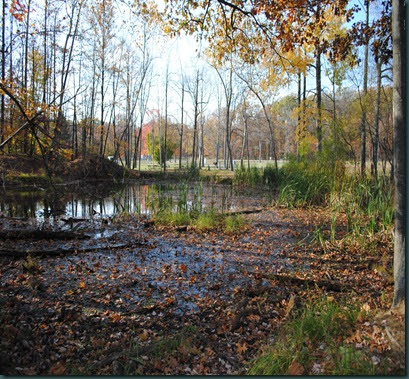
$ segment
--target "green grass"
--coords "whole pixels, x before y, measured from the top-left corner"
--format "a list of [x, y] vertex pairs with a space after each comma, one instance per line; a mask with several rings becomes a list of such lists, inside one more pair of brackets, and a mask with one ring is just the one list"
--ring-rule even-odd
[[219, 218], [221, 217], [217, 217], [217, 214], [213, 211], [209, 211], [211, 212], [206, 212], [199, 215], [196, 219], [192, 220], [191, 224], [199, 230], [202, 231], [211, 230], [216, 228], [219, 224]]
[[303, 160], [298, 160], [294, 158], [289, 160], [287, 164], [280, 170], [279, 187], [279, 193], [277, 203], [288, 207], [301, 207], [313, 205], [325, 205], [329, 196], [334, 177], [332, 173], [319, 159]]
[[232, 234], [240, 232], [248, 224], [244, 216], [240, 214], [236, 215], [220, 214], [216, 213], [212, 210], [208, 211], [207, 210], [202, 213], [195, 212], [175, 211], [168, 210], [157, 213], [154, 217], [154, 220], [156, 224], [168, 226], [176, 226], [189, 225], [200, 231], [206, 231], [215, 230], [221, 226], [226, 233]]
[[355, 176], [347, 178], [339, 191], [332, 194], [332, 204], [345, 212], [348, 222], [347, 226], [349, 231], [352, 235], [357, 236], [364, 234], [372, 235], [378, 232], [390, 229], [393, 225], [394, 218], [393, 197], [393, 184], [389, 178], [382, 178], [378, 181], [372, 178], [360, 178]]
[[240, 167], [234, 171], [233, 184], [241, 186], [248, 186], [252, 187], [261, 186], [272, 188], [277, 186], [279, 182], [279, 175], [273, 165], [269, 164], [264, 167], [258, 167], [254, 166], [249, 168], [244, 167]]
[[[21, 186], [30, 185], [49, 185], [49, 178], [43, 169], [35, 173], [13, 172], [6, 174], [5, 177], [6, 185], [14, 184], [23, 185]], [[55, 183], [61, 183], [64, 181], [59, 177], [53, 176], [51, 180]]]
[[361, 311], [359, 306], [346, 303], [340, 304], [331, 299], [323, 297], [306, 304], [300, 312], [286, 322], [278, 339], [273, 345], [268, 347], [266, 352], [253, 361], [248, 371], [249, 375], [284, 375], [288, 373], [291, 365], [295, 360], [303, 369], [305, 374], [314, 374], [313, 367], [319, 367], [323, 375], [374, 375], [376, 371], [369, 351], [355, 349], [355, 347], [345, 342], [345, 340], [353, 330]]
[[[160, 225], [175, 226], [190, 225], [200, 231], [206, 231], [215, 229], [221, 226], [226, 233], [235, 233], [241, 230], [247, 224], [243, 215], [230, 215], [224, 213], [224, 207], [225, 199], [222, 197], [221, 213], [217, 213], [213, 207], [207, 209], [203, 205], [203, 187], [201, 183], [194, 185], [192, 193], [192, 197], [189, 201], [187, 196], [189, 189], [188, 182], [176, 185], [160, 186], [153, 186], [149, 188], [146, 204], [150, 209], [155, 223]], [[169, 192], [176, 193], [177, 200], [175, 200]]]
[[236, 233], [242, 231], [243, 229], [247, 224], [246, 220], [244, 216], [240, 214], [236, 214], [238, 215], [226, 215], [223, 221], [224, 225], [224, 230], [228, 233]]
[[277, 190], [276, 204], [288, 208], [314, 206], [327, 206], [331, 216], [330, 232], [328, 236], [318, 229], [314, 235], [315, 241], [322, 245], [328, 239], [334, 241], [337, 236], [337, 221], [341, 215], [345, 215], [347, 220], [346, 238], [358, 239], [362, 243], [371, 242], [378, 233], [391, 232], [394, 220], [393, 197], [393, 183], [389, 177], [381, 177], [377, 179], [369, 177], [364, 177], [348, 172], [346, 161], [329, 157], [324, 154], [306, 158], [289, 157], [285, 164], [280, 167], [277, 174], [274, 166], [266, 166], [262, 168], [251, 167], [250, 169], [242, 168], [236, 169], [233, 184], [252, 187], [262, 186], [270, 189], [272, 193]]
[[184, 211], [177, 212], [173, 212], [168, 210], [166, 211], [160, 212], [155, 215], [154, 219], [157, 224], [173, 226], [189, 225], [190, 224], [192, 219], [189, 213]]
[[197, 327], [192, 325], [184, 327], [172, 337], [162, 339], [155, 342], [155, 345], [152, 351], [152, 355], [159, 358], [164, 357], [171, 354], [177, 353], [181, 346], [185, 346], [190, 344], [190, 339], [196, 335], [197, 331]]

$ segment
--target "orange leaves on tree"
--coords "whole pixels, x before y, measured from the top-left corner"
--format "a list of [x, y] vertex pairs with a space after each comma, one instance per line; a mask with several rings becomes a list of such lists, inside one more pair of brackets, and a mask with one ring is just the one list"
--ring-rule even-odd
[[27, 9], [21, 4], [19, 0], [13, 0], [11, 3], [10, 8], [10, 12], [16, 20], [20, 21], [20, 22], [24, 20], [25, 16], [27, 13]]

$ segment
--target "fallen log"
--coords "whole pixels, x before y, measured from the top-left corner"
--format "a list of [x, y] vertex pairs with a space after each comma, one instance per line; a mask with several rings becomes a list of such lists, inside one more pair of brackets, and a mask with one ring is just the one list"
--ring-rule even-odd
[[27, 239], [36, 240], [61, 240], [84, 239], [89, 239], [90, 237], [86, 235], [78, 233], [67, 231], [54, 231], [40, 230], [34, 229], [36, 230], [4, 230], [0, 231], [0, 240], [23, 240]]
[[230, 216], [238, 215], [243, 214], [250, 214], [261, 213], [263, 210], [263, 208], [258, 208], [260, 209], [251, 209], [236, 211], [226, 212], [223, 214]]
[[188, 227], [187, 225], [181, 225], [183, 226], [178, 226], [176, 227], [176, 231], [180, 232], [184, 232], [187, 231]]
[[293, 259], [297, 260], [301, 259], [304, 261], [308, 261], [310, 266], [319, 266], [325, 264], [329, 264], [329, 265], [343, 268], [350, 267], [356, 270], [363, 271], [361, 270], [369, 269], [371, 265], [376, 261], [369, 259], [365, 260], [367, 261], [359, 260], [355, 259], [355, 260], [350, 259], [350, 260], [344, 258], [340, 259], [328, 259], [322, 258], [318, 256], [302, 256], [294, 254], [282, 253], [277, 253], [277, 257], [282, 257], [288, 259]]
[[89, 219], [83, 218], [73, 218], [71, 217], [67, 219], [65, 218], [61, 218], [61, 222], [62, 221], [66, 223], [75, 223], [80, 222], [89, 221]]
[[147, 220], [149, 221], [145, 221], [143, 224], [144, 229], [145, 228], [149, 228], [155, 225], [155, 221], [153, 220]]
[[351, 289], [352, 287], [348, 285], [332, 280], [318, 280], [306, 278], [300, 278], [292, 276], [281, 274], [268, 274], [260, 272], [248, 272], [249, 274], [260, 275], [265, 278], [273, 280], [277, 280], [281, 282], [290, 282], [296, 284], [314, 286], [323, 287], [330, 291], [341, 292], [347, 289]]
[[57, 256], [78, 253], [85, 253], [95, 251], [102, 251], [133, 247], [139, 247], [145, 244], [141, 242], [134, 242], [132, 243], [120, 244], [116, 245], [94, 246], [83, 248], [66, 248], [68, 249], [60, 248], [51, 249], [33, 250], [23, 250], [25, 251], [14, 249], [0, 249], [0, 256], [5, 256], [14, 258], [18, 259], [26, 257], [29, 255], [34, 256]]

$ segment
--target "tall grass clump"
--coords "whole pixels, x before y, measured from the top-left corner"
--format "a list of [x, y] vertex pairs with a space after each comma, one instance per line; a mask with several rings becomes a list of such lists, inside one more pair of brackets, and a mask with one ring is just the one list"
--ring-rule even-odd
[[240, 231], [245, 227], [247, 223], [245, 218], [242, 214], [238, 214], [236, 215], [229, 215], [225, 217], [223, 222], [224, 224], [224, 228], [227, 233], [236, 233]]
[[333, 191], [331, 201], [332, 205], [344, 211], [346, 215], [348, 232], [355, 236], [365, 234], [373, 234], [383, 231], [388, 230], [392, 227], [394, 219], [393, 194], [393, 184], [390, 178], [385, 177], [377, 179], [373, 178], [364, 178], [356, 176], [350, 176], [345, 178], [340, 191]]
[[234, 173], [233, 184], [241, 186], [248, 186], [252, 187], [257, 186], [260, 184], [262, 175], [262, 169], [258, 169], [257, 167], [253, 167], [247, 168], [243, 166], [241, 166], [237, 169], [236, 169]]
[[253, 375], [317, 374], [332, 375], [374, 375], [376, 367], [372, 361], [370, 352], [357, 349], [345, 341], [353, 331], [361, 312], [359, 305], [339, 304], [333, 298], [323, 297], [305, 304], [304, 308], [285, 323], [282, 332], [275, 343], [267, 348], [266, 352], [252, 362], [248, 374]]
[[279, 179], [279, 175], [277, 171], [273, 165], [268, 165], [264, 168], [260, 168], [254, 167], [247, 168], [244, 166], [240, 166], [234, 173], [233, 184], [240, 186], [246, 186], [250, 187], [263, 186], [268, 188], [272, 188], [278, 185]]
[[[190, 198], [188, 200], [189, 186], [188, 181], [174, 186], [152, 186], [152, 189], [148, 190], [148, 195], [145, 202], [149, 206], [150, 212], [153, 216], [155, 223], [163, 225], [175, 226], [190, 225], [198, 230], [203, 231], [212, 230], [223, 224], [225, 231], [235, 233], [244, 223], [241, 215], [233, 216], [226, 216], [224, 213], [226, 192], [222, 193], [222, 213], [218, 214], [215, 209], [213, 202], [209, 208], [205, 208], [203, 203], [204, 197], [203, 187], [202, 183], [194, 184]], [[212, 187], [212, 197], [216, 195], [215, 189]]]
[[290, 157], [287, 163], [280, 169], [279, 176], [279, 191], [277, 203], [288, 207], [301, 207], [311, 205], [323, 205], [327, 203], [334, 180], [334, 171], [329, 168], [324, 161], [318, 157], [310, 158], [298, 159], [294, 157]]
[[[168, 186], [154, 185], [148, 189], [148, 195], [146, 199], [146, 204], [149, 208], [152, 215], [154, 215], [155, 221], [161, 224], [177, 226], [182, 225], [189, 224], [191, 218], [191, 214], [187, 198], [188, 188], [187, 182], [177, 186]], [[174, 200], [172, 193], [178, 193], [178, 201]]]
[[197, 228], [197, 229], [202, 231], [211, 230], [215, 228], [219, 225], [219, 218], [215, 212], [213, 211], [215, 210], [210, 210], [210, 211], [199, 214], [198, 217], [194, 220], [192, 220], [191, 224]]

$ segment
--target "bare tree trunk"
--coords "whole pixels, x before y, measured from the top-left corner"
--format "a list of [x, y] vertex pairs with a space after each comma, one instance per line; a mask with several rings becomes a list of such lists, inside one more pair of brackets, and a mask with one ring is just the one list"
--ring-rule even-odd
[[260, 163], [262, 159], [262, 144], [260, 139], [259, 141], [259, 159]]
[[303, 115], [302, 130], [303, 136], [306, 132], [306, 95], [307, 89], [306, 91], [307, 85], [307, 76], [306, 72], [304, 72], [303, 81], [303, 93], [302, 98], [303, 104], [302, 109]]
[[[9, 65], [9, 81], [13, 81], [14, 78], [13, 73], [13, 45], [14, 44], [10, 43]], [[9, 124], [10, 130], [13, 130], [14, 113], [13, 108], [11, 105], [9, 108]], [[9, 41], [11, 42], [13, 39], [13, 25], [14, 17], [11, 13], [10, 16], [10, 28]], [[10, 154], [11, 150], [11, 146], [9, 143], [8, 147], [8, 151]]]
[[394, 136], [394, 163], [395, 201], [395, 222], [394, 245], [394, 293], [393, 306], [397, 306], [400, 302], [405, 300], [406, 293], [405, 286], [405, 250], [406, 244], [405, 239], [406, 227], [405, 223], [406, 215], [406, 151], [407, 137], [405, 108], [406, 104], [406, 69], [405, 12], [404, 0], [392, 0], [392, 21], [393, 55], [393, 114]]
[[101, 90], [100, 118], [100, 145], [99, 154], [102, 159], [104, 156], [104, 144], [105, 124], [104, 120], [105, 108], [105, 103], [104, 105], [105, 97], [105, 90], [106, 58], [107, 36], [107, 28], [104, 22], [105, 22], [106, 7], [105, 0], [102, 0], [102, 15], [100, 23], [102, 37], [101, 46], [101, 82], [100, 86]]
[[[276, 143], [274, 133], [274, 126], [270, 116], [265, 102], [258, 91], [254, 88], [250, 81], [241, 76], [236, 73], [240, 79], [244, 82], [252, 93], [257, 97], [260, 102], [261, 105], [268, 125], [271, 143], [271, 146], [274, 158], [275, 165], [275, 169], [278, 175], [278, 162], [276, 148]], [[261, 159], [261, 144], [260, 146], [260, 161]]]
[[181, 123], [179, 133], [180, 138], [179, 145], [179, 169], [183, 168], [182, 167], [182, 148], [183, 138], [184, 124], [183, 126], [184, 120], [184, 100], [185, 88], [185, 84], [184, 77], [182, 77], [181, 97]]
[[321, 71], [321, 52], [319, 47], [317, 47], [316, 54], [316, 102], [317, 110], [316, 129], [318, 145], [318, 152], [320, 153], [322, 150], [322, 104]]
[[376, 65], [377, 71], [377, 88], [376, 105], [374, 125], [373, 149], [373, 173], [376, 179], [378, 176], [378, 172], [379, 138], [379, 130], [380, 108], [381, 82], [382, 80], [382, 62], [380, 57]]
[[[362, 115], [360, 131], [361, 139], [360, 164], [361, 175], [364, 176], [366, 172], [366, 99], [368, 91], [367, 89], [368, 77], [368, 67], [369, 45], [369, 40], [366, 41], [364, 56], [364, 72], [363, 93], [364, 103], [362, 109]], [[366, 1], [366, 26], [369, 27], [369, 5], [370, 1]]]
[[47, 102], [46, 96], [47, 90], [46, 92], [47, 84], [47, 33], [48, 7], [49, 6], [48, 1], [49, 0], [45, 0], [44, 11], [44, 29], [43, 50], [43, 87], [42, 102], [45, 103]]
[[[316, 80], [316, 105], [317, 109], [316, 128], [317, 139], [318, 145], [317, 147], [319, 154], [322, 150], [322, 93], [321, 70], [321, 52], [320, 41], [318, 37], [315, 48], [315, 56], [316, 62], [315, 60]], [[316, 17], [317, 23], [321, 16], [321, 11], [320, 7], [319, 2], [317, 4]]]
[[126, 147], [124, 152], [125, 158], [125, 164], [129, 169], [131, 165], [131, 133], [130, 131], [131, 127], [131, 83], [130, 64], [129, 57], [127, 57], [127, 61], [128, 61], [126, 69], [126, 111], [125, 109], [126, 115], [125, 127]]
[[226, 110], [225, 133], [225, 148], [227, 148], [227, 152], [225, 152], [225, 167], [227, 162], [227, 168], [233, 170], [234, 170], [233, 163], [232, 151], [231, 146], [231, 119], [230, 115], [233, 96], [233, 69], [232, 60], [230, 60], [230, 66], [228, 75], [228, 80], [224, 80], [219, 70], [214, 66], [217, 73], [223, 86], [226, 103]]
[[[77, 126], [77, 114], [76, 95], [73, 100], [73, 112], [72, 131], [72, 142], [73, 158], [77, 159], [78, 155], [78, 145]], [[75, 83], [74, 85], [74, 92], [75, 90]]]
[[[1, 78], [3, 82], [5, 79], [6, 66], [5, 55], [6, 46], [5, 45], [5, 23], [6, 11], [5, 13], [6, 7], [6, 0], [3, 0], [2, 7], [2, 53], [1, 74]], [[4, 141], [5, 135], [5, 96], [2, 92], [1, 96], [1, 100], [0, 121], [0, 143]]]
[[[105, 92], [104, 94], [105, 88], [104, 89], [105, 83], [105, 54], [103, 50], [102, 54], [101, 69], [102, 70], [101, 75], [101, 96], [100, 115], [101, 119], [100, 120], [100, 147], [99, 154], [102, 159], [104, 153], [103, 149], [104, 131], [104, 98]], [[104, 36], [103, 39], [103, 45], [105, 44], [104, 40]]]
[[198, 115], [198, 110], [199, 106], [198, 102], [199, 90], [199, 71], [197, 71], [196, 77], [196, 81], [194, 89], [194, 122], [193, 139], [192, 154], [192, 158], [191, 167], [196, 167], [196, 157], [197, 143]]
[[205, 167], [204, 166], [204, 117], [204, 106], [203, 87], [202, 85], [201, 90], [200, 109], [200, 159], [199, 168]]
[[165, 114], [164, 135], [164, 148], [163, 167], [165, 173], [166, 171], [167, 151], [167, 139], [168, 119], [168, 96], [169, 76], [169, 62], [168, 62], [166, 70], [165, 94]]
[[[301, 113], [300, 115], [301, 102], [302, 82], [302, 78], [301, 76], [302, 74], [300, 70], [298, 73], [298, 83], [297, 81], [298, 86], [297, 101], [298, 108], [297, 125], [297, 130], [300, 131], [301, 125]], [[299, 150], [298, 146], [299, 144], [296, 140], [296, 154], [298, 158], [299, 156]]]
[[[94, 129], [95, 111], [96, 89], [96, 84], [95, 80], [92, 80], [91, 98], [90, 115], [90, 121], [89, 142], [89, 146], [93, 147], [94, 143]], [[94, 39], [93, 49], [92, 60], [92, 78], [96, 78], [96, 40]]]
[[[26, 92], [28, 88], [28, 55], [29, 33], [31, 4], [31, 0], [28, 1], [27, 9], [26, 28], [25, 33], [26, 33], [25, 37], [24, 56], [24, 82], [23, 87]], [[27, 154], [28, 146], [28, 133], [27, 129], [26, 129], [23, 134], [23, 152]], [[27, 109], [28, 103], [28, 96], [27, 91], [24, 95], [25, 97], [24, 105]]]

